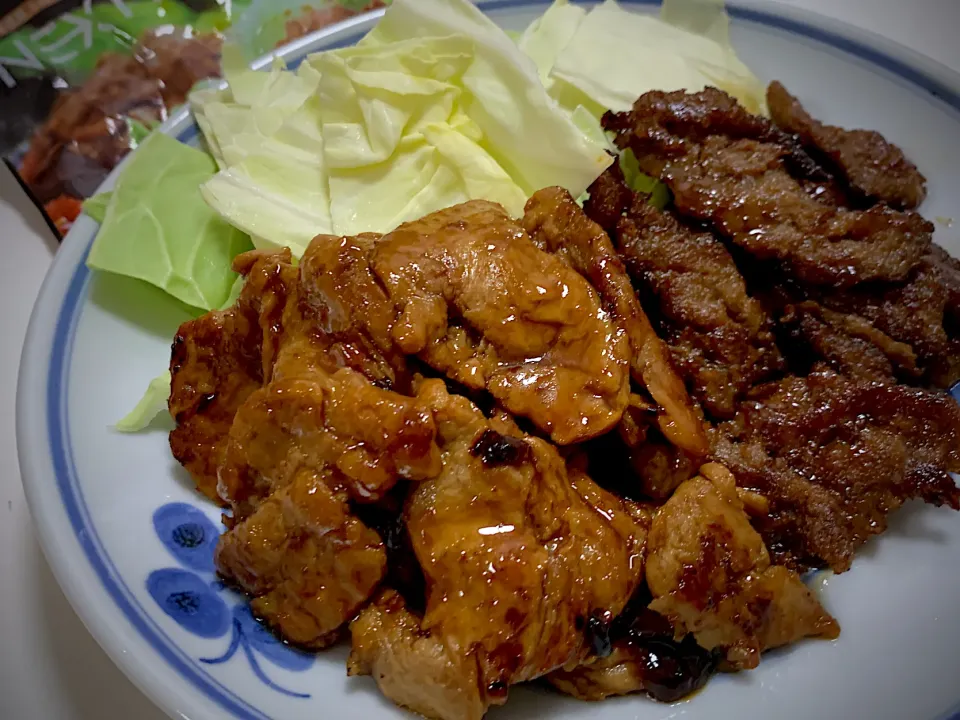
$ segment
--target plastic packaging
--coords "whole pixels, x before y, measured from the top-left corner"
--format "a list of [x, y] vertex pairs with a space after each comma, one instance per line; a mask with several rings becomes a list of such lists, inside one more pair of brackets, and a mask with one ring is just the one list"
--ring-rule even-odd
[[381, 4], [351, 0], [302, 2], [267, 0], [51, 0], [0, 0], [0, 154], [19, 176], [22, 183], [60, 234], [65, 233], [81, 210], [82, 200], [91, 196], [110, 171], [182, 102], [197, 81], [220, 75], [220, 50], [225, 34], [251, 59], [278, 45]]

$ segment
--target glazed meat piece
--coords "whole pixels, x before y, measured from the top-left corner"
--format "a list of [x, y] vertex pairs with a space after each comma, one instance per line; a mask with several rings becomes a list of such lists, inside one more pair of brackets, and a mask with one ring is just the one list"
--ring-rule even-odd
[[758, 666], [760, 652], [808, 637], [837, 637], [840, 627], [805, 586], [795, 572], [784, 567], [772, 566], [761, 536], [752, 528], [732, 475], [720, 465], [709, 464], [701, 468], [701, 475], [685, 482], [655, 516], [650, 531], [646, 579], [653, 597], [649, 608], [667, 617], [679, 638], [692, 633], [698, 644], [708, 650], [721, 649], [726, 667], [733, 669], [749, 669]]
[[615, 235], [618, 249], [636, 285], [657, 300], [664, 335], [675, 363], [691, 391], [713, 418], [727, 418], [733, 415], [739, 398], [752, 386], [774, 375], [783, 368], [783, 361], [775, 344], [770, 320], [760, 304], [748, 295], [745, 282], [726, 247], [710, 234], [691, 231], [668, 213], [657, 209], [638, 198], [618, 223]]
[[960, 409], [949, 395], [897, 385], [856, 382], [825, 369], [817, 369], [806, 377], [791, 377], [756, 388], [733, 421], [722, 424], [713, 432], [714, 456], [735, 474], [739, 486], [760, 494], [768, 505], [768, 511], [756, 514], [753, 519], [776, 563], [797, 569], [828, 566], [836, 572], [849, 570], [855, 551], [871, 536], [885, 531], [887, 515], [911, 497], [960, 510], [960, 491], [949, 474], [960, 470]]
[[[375, 387], [364, 377], [346, 368], [330, 375], [322, 368], [304, 367], [297, 374], [287, 372], [250, 396], [235, 416], [220, 469], [219, 495], [230, 503], [236, 518], [243, 518], [272, 493], [288, 484], [299, 469], [307, 467], [326, 476], [333, 486], [358, 502], [377, 501], [401, 478], [417, 480], [433, 476], [439, 471], [439, 452], [434, 442], [434, 424], [428, 409], [420, 401]], [[284, 357], [276, 367], [288, 370]]]
[[297, 471], [288, 483], [257, 506], [254, 511], [222, 536], [214, 554], [216, 566], [223, 579], [252, 596], [250, 606], [255, 615], [265, 621], [284, 638], [303, 647], [323, 648], [337, 641], [341, 627], [365, 604], [384, 576], [386, 569], [386, 554], [380, 536], [351, 514], [344, 491], [332, 487], [326, 474], [304, 468]]
[[350, 624], [352, 648], [347, 664], [349, 676], [375, 676], [383, 693], [397, 704], [429, 718], [467, 720], [481, 720], [486, 709], [479, 687], [478, 666], [473, 657], [459, 653], [436, 635], [422, 630], [421, 619], [407, 608], [402, 597], [397, 592], [387, 589]]
[[402, 353], [418, 355], [424, 362], [470, 389], [487, 389], [507, 411], [526, 417], [560, 444], [586, 439], [608, 430], [619, 420], [627, 401], [629, 345], [600, 306], [599, 298], [587, 282], [563, 261], [538, 249], [515, 221], [498, 205], [483, 201], [471, 201], [403, 225], [374, 245], [370, 265], [398, 309], [391, 336]]
[[[417, 633], [397, 633], [395, 646], [355, 647], [351, 667], [360, 672], [375, 671], [379, 686], [391, 698], [431, 718], [478, 718], [490, 704], [504, 703], [509, 685], [539, 677], [559, 667], [577, 665], [589, 651], [584, 630], [590, 617], [617, 616], [642, 580], [643, 552], [647, 520], [644, 511], [600, 489], [585, 475], [567, 467], [553, 446], [533, 437], [512, 435], [510, 426], [486, 418], [465, 398], [449, 395], [440, 380], [425, 381], [421, 394], [432, 406], [443, 456], [443, 469], [439, 476], [416, 485], [404, 511], [412, 545], [426, 578], [427, 604]], [[433, 657], [443, 654], [442, 667], [424, 677], [415, 661], [417, 637], [429, 636], [433, 642], [420, 644], [419, 650]], [[467, 675], [459, 682], [448, 674], [451, 664]], [[420, 684], [415, 692], [403, 688]], [[363, 632], [353, 636], [361, 644]]]
[[283, 349], [276, 365], [285, 372], [249, 397], [235, 417], [220, 473], [220, 495], [232, 504], [234, 526], [222, 537], [215, 554], [219, 574], [252, 596], [251, 609], [285, 637], [305, 646], [324, 647], [336, 638], [339, 627], [356, 613], [384, 577], [386, 557], [381, 537], [356, 517], [348, 502], [367, 503], [380, 499], [401, 478], [419, 480], [439, 472], [439, 451], [434, 442], [435, 428], [428, 408], [420, 401], [374, 387], [365, 378], [346, 368], [330, 376], [321, 368], [302, 368], [292, 373], [288, 347]]
[[246, 283], [235, 305], [224, 311], [209, 313], [181, 325], [173, 342], [171, 362], [171, 393], [167, 407], [177, 426], [169, 437], [172, 454], [190, 473], [202, 493], [217, 502], [222, 502], [217, 493], [217, 471], [222, 460], [226, 439], [236, 412], [250, 394], [259, 388], [271, 372], [273, 354], [279, 335], [278, 319], [283, 310], [289, 290], [296, 283], [296, 271], [290, 263], [289, 250], [273, 254], [253, 251], [235, 258], [234, 269], [246, 276]]
[[867, 130], [849, 130], [821, 123], [809, 115], [797, 99], [789, 93], [781, 83], [774, 81], [769, 85], [766, 97], [772, 119], [781, 129], [796, 136], [809, 151], [828, 163], [844, 177], [851, 190], [861, 197], [886, 203], [897, 208], [913, 209], [920, 205], [926, 195], [926, 180], [913, 163], [908, 160], [900, 148], [890, 143], [879, 132]]
[[310, 257], [296, 269], [288, 251], [273, 255], [254, 253], [239, 257], [236, 268], [248, 276], [237, 304], [225, 312], [211, 313], [182, 327], [173, 351], [171, 408], [179, 424], [170, 437], [175, 454], [193, 471], [200, 488], [231, 506], [231, 528], [221, 539], [216, 552], [217, 571], [228, 581], [251, 595], [253, 611], [284, 637], [304, 646], [323, 647], [337, 638], [340, 627], [360, 609], [383, 579], [387, 559], [380, 536], [357, 518], [349, 503], [372, 503], [382, 498], [400, 478], [418, 480], [439, 473], [440, 457], [430, 410], [417, 400], [373, 385], [364, 375], [343, 366], [353, 364], [377, 378], [396, 382], [395, 367], [363, 334], [332, 319], [330, 298], [319, 291]]
[[405, 357], [394, 344], [391, 333], [396, 314], [393, 302], [369, 265], [369, 258], [380, 237], [372, 233], [353, 237], [318, 236], [309, 246], [301, 259], [298, 313], [314, 332], [321, 333], [327, 346], [325, 354], [338, 365], [356, 370], [379, 386], [406, 394], [410, 393], [412, 378]]
[[649, 92], [639, 98], [630, 112], [605, 115], [605, 128], [616, 131], [618, 147], [633, 149], [642, 170], [664, 181], [672, 191], [676, 210], [698, 222], [709, 223], [717, 232], [759, 260], [777, 260], [791, 276], [805, 283], [847, 287], [871, 280], [904, 281], [930, 247], [933, 226], [915, 213], [899, 212], [880, 205], [864, 211], [836, 208], [812, 196], [797, 177], [808, 180], [812, 171], [801, 162], [805, 157], [765, 119], [749, 114], [724, 92], [709, 88], [697, 94]]
[[525, 229], [541, 248], [560, 255], [596, 288], [608, 311], [626, 331], [632, 350], [631, 368], [634, 381], [648, 391], [661, 410], [658, 421], [661, 432], [675, 445], [692, 454], [703, 456], [707, 448], [701, 417], [672, 365], [667, 348], [654, 331], [635, 293], [623, 265], [605, 231], [584, 214], [567, 190], [555, 187], [542, 190], [534, 194], [527, 203], [523, 222]]

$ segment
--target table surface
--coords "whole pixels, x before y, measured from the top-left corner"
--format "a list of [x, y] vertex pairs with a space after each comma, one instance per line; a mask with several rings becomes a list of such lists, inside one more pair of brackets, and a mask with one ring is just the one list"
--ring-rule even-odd
[[[84, 628], [58, 586], [38, 545], [22, 489], [15, 444], [15, 393], [20, 352], [30, 312], [58, 242], [5, 166], [0, 165], [0, 246], [4, 252], [0, 268], [0, 408], [0, 640], [0, 718], [7, 720], [81, 720], [128, 718], [159, 720], [165, 717], [117, 669]], [[787, 0], [783, 3], [810, 9], [875, 32], [915, 49], [960, 72], [960, 47], [956, 35], [960, 26], [960, 0]]]

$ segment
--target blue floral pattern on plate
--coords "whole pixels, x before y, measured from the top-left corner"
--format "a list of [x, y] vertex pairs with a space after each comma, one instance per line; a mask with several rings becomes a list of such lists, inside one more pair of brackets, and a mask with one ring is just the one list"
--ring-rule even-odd
[[215, 665], [228, 662], [241, 650], [256, 677], [273, 690], [294, 698], [310, 698], [309, 694], [286, 689], [269, 678], [260, 663], [261, 658], [284, 670], [302, 672], [311, 667], [315, 659], [314, 655], [292, 648], [280, 640], [254, 617], [246, 600], [229, 607], [226, 599], [236, 598], [215, 577], [214, 552], [219, 535], [217, 528], [201, 510], [185, 503], [168, 503], [154, 512], [153, 525], [157, 536], [171, 554], [183, 567], [162, 568], [151, 572], [146, 581], [147, 591], [161, 609], [183, 629], [205, 639], [219, 639], [230, 633], [230, 643], [221, 656], [200, 659], [204, 664]]

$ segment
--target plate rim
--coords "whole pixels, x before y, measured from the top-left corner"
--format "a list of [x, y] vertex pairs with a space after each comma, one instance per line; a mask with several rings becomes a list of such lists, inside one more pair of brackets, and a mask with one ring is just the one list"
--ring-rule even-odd
[[[170, 717], [219, 718], [227, 711], [231, 717], [264, 719], [267, 715], [231, 691], [188, 657], [160, 627], [153, 629], [161, 637], [153, 638], [139, 626], [153, 622], [135, 599], [132, 614], [118, 599], [117, 583], [125, 589], [105, 550], [98, 550], [95, 528], [77, 528], [66, 492], [78, 493], [83, 505], [82, 490], [74, 486], [67, 406], [66, 382], [69, 375], [72, 344], [91, 274], [84, 262], [98, 225], [83, 215], [67, 235], [44, 280], [32, 311], [21, 355], [16, 401], [17, 450], [25, 494], [43, 552], [69, 602], [90, 632], [124, 674]], [[960, 74], [902, 44], [821, 14], [768, 0], [749, 0], [727, 4], [730, 17], [808, 38], [878, 67], [927, 92], [960, 114]], [[295, 63], [311, 52], [354, 44], [382, 9], [319, 30], [258, 58], [253, 67], [264, 68], [276, 57]], [[182, 140], [197, 132], [185, 107], [157, 129]], [[548, 0], [482, 0], [478, 3], [486, 13], [548, 5]], [[658, 6], [658, 0], [620, 0], [628, 6]], [[169, 680], [189, 685], [191, 693], [175, 692]], [[959, 703], [941, 717], [960, 720]], [[111, 185], [127, 160], [106, 179], [104, 186]], [[121, 628], [115, 621], [118, 609], [125, 621]], [[67, 527], [68, 548], [56, 541], [64, 536]], [[105, 597], [111, 604], [106, 612], [100, 605]]]

